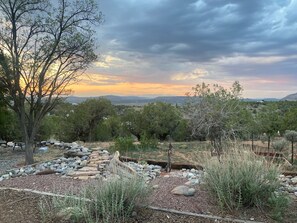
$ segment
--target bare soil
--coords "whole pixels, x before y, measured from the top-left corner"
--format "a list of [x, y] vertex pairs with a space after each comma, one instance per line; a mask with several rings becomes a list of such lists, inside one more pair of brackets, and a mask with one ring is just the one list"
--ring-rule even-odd
[[[203, 185], [195, 187], [196, 191], [195, 195], [191, 197], [180, 196], [171, 194], [170, 191], [176, 186], [184, 184], [187, 181], [183, 178], [173, 177], [168, 178], [161, 176], [152, 181], [152, 185], [159, 185], [154, 189], [149, 198], [149, 205], [156, 207], [190, 212], [200, 214], [214, 215], [224, 217], [258, 221], [275, 223], [267, 214], [269, 210], [250, 209], [246, 209], [231, 213], [221, 211], [218, 206], [216, 201], [209, 194]], [[42, 222], [42, 215], [39, 206], [40, 200], [50, 198], [43, 196], [27, 192], [19, 192], [8, 190], [0, 190], [0, 223], [12, 223], [16, 222], [29, 223], [36, 223]], [[64, 178], [54, 174], [49, 175], [36, 175], [11, 179], [0, 182], [0, 187], [4, 187], [23, 188], [47, 192], [66, 194], [70, 192], [79, 193], [84, 186], [98, 182], [94, 180], [83, 181], [70, 178]], [[198, 222], [229, 222], [227, 221], [212, 220], [199, 217], [195, 217], [147, 209], [141, 209], [137, 210], [137, 216], [128, 221], [132, 223], [141, 222], [153, 223], [160, 222], [187, 222], [191, 223]], [[22, 160], [24, 155], [22, 151], [10, 151], [2, 150], [0, 153], [0, 173], [6, 170], [19, 165]], [[283, 222], [288, 223], [297, 222], [297, 201], [295, 197], [292, 202], [287, 211]], [[50, 159], [50, 154], [45, 157], [41, 157], [41, 159]], [[59, 151], [53, 155], [56, 156]]]

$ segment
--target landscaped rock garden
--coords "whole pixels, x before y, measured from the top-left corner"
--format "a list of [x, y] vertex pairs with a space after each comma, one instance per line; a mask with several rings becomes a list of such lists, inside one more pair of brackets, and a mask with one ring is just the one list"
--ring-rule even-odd
[[[40, 143], [39, 152], [47, 152], [50, 146], [65, 150], [64, 152], [64, 156], [53, 160], [36, 164], [8, 170], [0, 176], [0, 181], [7, 179], [30, 175], [39, 175], [52, 174], [54, 173], [63, 177], [70, 177], [83, 180], [90, 179], [99, 178], [106, 180], [119, 177], [118, 173], [113, 173], [108, 167], [113, 156], [106, 150], [100, 148], [90, 149], [80, 145], [75, 142], [71, 143], [67, 143], [52, 141], [44, 141]], [[189, 169], [175, 170], [169, 173], [162, 174], [162, 177], [171, 177], [186, 178], [188, 181], [184, 184], [181, 191], [185, 191], [186, 186], [191, 192], [190, 194], [194, 193], [193, 187], [198, 184], [202, 183], [204, 171], [195, 169]], [[148, 182], [161, 175], [161, 166], [143, 163], [143, 164], [130, 161], [123, 164], [134, 170], [137, 175], [143, 177]], [[281, 186], [280, 190], [297, 195], [297, 177], [280, 175]], [[1, 147], [15, 147], [16, 145], [10, 142], [6, 143], [1, 141]], [[177, 193], [174, 189], [172, 193]], [[188, 196], [188, 192], [183, 194]], [[155, 188], [159, 187], [155, 184]]]

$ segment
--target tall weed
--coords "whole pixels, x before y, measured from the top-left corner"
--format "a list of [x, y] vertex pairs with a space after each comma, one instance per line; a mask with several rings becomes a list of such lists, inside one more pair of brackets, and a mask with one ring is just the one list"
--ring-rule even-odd
[[137, 177], [132, 179], [114, 179], [108, 182], [103, 182], [99, 181], [92, 185], [87, 187], [79, 196], [70, 193], [68, 196], [63, 198], [59, 197], [53, 197], [51, 202], [43, 201], [40, 205], [41, 212], [43, 213], [43, 221], [46, 222], [58, 220], [62, 217], [66, 221], [70, 221], [76, 223], [86, 223], [101, 222], [108, 223], [125, 222], [130, 217], [132, 213], [139, 204], [144, 204], [150, 192], [150, 187], [140, 178]]
[[205, 177], [205, 181], [211, 193], [216, 197], [221, 208], [231, 210], [229, 211], [236, 210], [242, 207], [263, 207], [268, 206], [268, 200], [274, 196], [274, 192], [279, 188], [280, 184], [278, 180], [279, 171], [278, 167], [262, 158], [255, 155], [253, 152], [249, 151], [240, 150], [236, 149], [229, 149], [226, 153], [222, 155], [220, 161], [213, 159], [208, 162], [205, 167], [206, 172]]

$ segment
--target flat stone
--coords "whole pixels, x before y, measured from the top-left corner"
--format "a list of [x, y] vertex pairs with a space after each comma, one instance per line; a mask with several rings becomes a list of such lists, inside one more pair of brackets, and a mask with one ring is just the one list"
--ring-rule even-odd
[[71, 171], [73, 172], [69, 172], [67, 175], [75, 177], [76, 176], [90, 176], [95, 175], [100, 173], [100, 171]]
[[194, 195], [195, 191], [195, 189], [193, 188], [189, 188], [188, 186], [180, 185], [182, 186], [178, 186], [174, 188], [171, 192], [172, 193], [176, 195], [192, 196]]
[[188, 181], [185, 183], [185, 185], [190, 186], [198, 185], [199, 184], [199, 180], [197, 179], [192, 179]]
[[87, 171], [85, 172], [92, 171], [97, 171], [97, 168], [95, 167], [86, 166], [82, 168], [78, 171]]

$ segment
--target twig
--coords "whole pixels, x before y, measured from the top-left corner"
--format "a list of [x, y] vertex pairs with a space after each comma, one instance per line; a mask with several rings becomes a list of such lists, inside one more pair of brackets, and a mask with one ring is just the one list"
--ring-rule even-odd
[[29, 199], [31, 197], [23, 197], [23, 198], [7, 203], [1, 204], [0, 207], [3, 206], [11, 205], [15, 203], [17, 203], [23, 200]]

